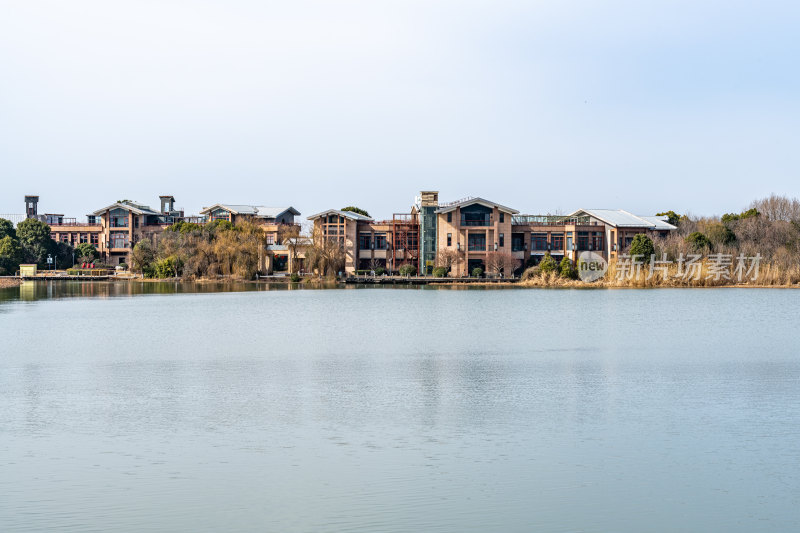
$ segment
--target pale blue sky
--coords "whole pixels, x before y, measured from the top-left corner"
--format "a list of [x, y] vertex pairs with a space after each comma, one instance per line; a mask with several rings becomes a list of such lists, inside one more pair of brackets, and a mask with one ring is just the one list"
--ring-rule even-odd
[[24, 193], [40, 194], [42, 210], [80, 216], [124, 197], [157, 206], [157, 195], [170, 193], [190, 213], [217, 202], [296, 206], [304, 215], [355, 203], [381, 218], [408, 209], [419, 189], [438, 189], [443, 201], [476, 194], [532, 214], [586, 208], [624, 208], [645, 215], [665, 208], [709, 215], [741, 209], [753, 199], [774, 192], [798, 197], [800, 158], [800, 4], [791, 2], [683, 1], [363, 1], [65, 1], [0, 0], [0, 213], [21, 213]]

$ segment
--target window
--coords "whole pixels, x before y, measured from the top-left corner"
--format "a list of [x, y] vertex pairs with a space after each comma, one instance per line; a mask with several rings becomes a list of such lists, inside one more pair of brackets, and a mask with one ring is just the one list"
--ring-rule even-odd
[[447, 221], [448, 223], [452, 223], [452, 211], [447, 213]]
[[468, 251], [486, 251], [486, 238], [485, 234], [468, 234]]
[[99, 244], [99, 235], [95, 233], [94, 233], [90, 235], [90, 241], [92, 245], [98, 246]]
[[499, 214], [499, 221], [500, 223], [504, 223], [504, 214], [505, 213], [501, 212]]
[[542, 251], [547, 250], [547, 233], [531, 233], [531, 251]]
[[512, 233], [512, 239], [511, 248], [512, 252], [515, 251], [524, 251], [524, 234], [518, 233]]
[[[500, 248], [503, 248], [505, 246], [504, 243], [504, 234], [502, 233], [499, 234], [498, 244]], [[502, 223], [502, 218], [501, 220]], [[501, 216], [502, 217], [502, 213]]]
[[269, 245], [274, 245], [275, 243], [275, 234], [269, 233], [271, 234], [266, 234], [265, 238], [266, 240], [266, 244]]
[[604, 243], [603, 232], [594, 231], [596, 232], [591, 232], [591, 242], [590, 242], [592, 250], [602, 250], [604, 247]]
[[88, 243], [88, 234], [83, 233], [81, 234], [80, 235], [80, 243]]
[[372, 249], [372, 241], [370, 233], [363, 233], [359, 235], [359, 250], [367, 250]]
[[229, 211], [221, 208], [217, 208], [211, 212], [211, 222], [219, 220], [229, 221], [230, 215]]
[[564, 250], [564, 233], [553, 233], [551, 235], [552, 249], [562, 251]]
[[566, 243], [566, 249], [571, 252], [573, 245], [573, 232], [567, 232]]
[[110, 232], [110, 248], [128, 248], [128, 232]]
[[87, 220], [88, 224], [95, 224], [97, 223], [95, 215], [87, 215]]
[[65, 233], [63, 234], [61, 234], [61, 242], [66, 243], [70, 242], [69, 241], [69, 234]]
[[447, 247], [451, 247], [452, 245], [452, 233], [448, 233], [447, 236]]
[[577, 232], [578, 238], [577, 245], [578, 243], [578, 250], [588, 250], [589, 238], [588, 232], [584, 231]]
[[461, 219], [461, 226], [486, 226], [490, 225], [491, 221], [491, 215], [487, 213], [479, 212], [462, 212]]
[[110, 227], [128, 227], [129, 221], [128, 213], [125, 209], [117, 209], [111, 210], [110, 215]]
[[387, 238], [385, 233], [374, 233], [374, 243], [375, 249], [379, 250], [383, 250], [388, 249], [387, 242]]

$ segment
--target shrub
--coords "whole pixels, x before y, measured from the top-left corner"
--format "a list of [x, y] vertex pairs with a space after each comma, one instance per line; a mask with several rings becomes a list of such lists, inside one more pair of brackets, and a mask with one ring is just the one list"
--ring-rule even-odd
[[544, 273], [553, 272], [558, 269], [558, 265], [552, 257], [548, 251], [539, 263], [538, 266], [540, 272]]
[[182, 270], [183, 265], [181, 261], [174, 256], [169, 256], [155, 262], [153, 265], [153, 276], [161, 279], [165, 278], [178, 277]]
[[346, 211], [353, 212], [367, 217], [371, 216], [369, 214], [366, 210], [353, 206], [349, 206], [341, 209], [341, 211]]
[[124, 262], [120, 263], [119, 266], [125, 270], [128, 270], [128, 264]]
[[634, 236], [629, 252], [632, 257], [633, 255], [641, 256], [642, 262], [649, 263], [651, 259], [651, 255], [655, 253], [655, 248], [652, 240], [644, 234], [638, 234]]
[[433, 276], [438, 278], [442, 278], [446, 276], [447, 274], [447, 269], [444, 267], [435, 267], [432, 271]]
[[538, 266], [534, 266], [526, 269], [522, 274], [521, 279], [522, 281], [526, 281], [532, 279], [541, 275], [541, 271]]
[[290, 276], [290, 281], [296, 283], [300, 281], [300, 277], [298, 273], [292, 273]]
[[559, 272], [561, 277], [568, 279], [578, 279], [578, 273], [571, 260], [567, 257], [563, 257], [559, 265]]
[[697, 252], [701, 252], [707, 249], [711, 249], [711, 243], [709, 239], [703, 233], [699, 232], [694, 232], [687, 236], [685, 240], [689, 244], [693, 251]]
[[711, 224], [707, 229], [708, 238], [713, 244], [730, 245], [736, 242], [736, 234], [727, 226], [721, 223]]
[[379, 267], [375, 269], [374, 268], [375, 275], [378, 276], [382, 276], [386, 273], [386, 269], [383, 267]]
[[482, 277], [483, 273], [483, 269], [481, 267], [477, 267], [472, 270], [471, 275], [473, 277], [479, 278]]
[[405, 276], [411, 276], [416, 274], [417, 270], [415, 266], [410, 264], [405, 264], [400, 267], [399, 271], [400, 275]]

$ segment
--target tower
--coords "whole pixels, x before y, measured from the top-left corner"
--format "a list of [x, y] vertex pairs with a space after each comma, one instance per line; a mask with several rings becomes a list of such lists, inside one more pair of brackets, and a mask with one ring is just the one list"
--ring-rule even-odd
[[429, 274], [435, 265], [436, 255], [437, 225], [437, 216], [435, 212], [439, 208], [438, 199], [438, 191], [421, 191], [420, 196], [420, 268], [422, 273]]
[[38, 206], [39, 196], [33, 195], [25, 195], [26, 213], [26, 218], [38, 218]]

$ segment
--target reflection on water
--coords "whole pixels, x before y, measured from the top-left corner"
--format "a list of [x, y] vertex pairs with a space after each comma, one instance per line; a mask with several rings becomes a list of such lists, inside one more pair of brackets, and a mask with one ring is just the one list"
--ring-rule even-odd
[[[794, 531], [800, 529], [800, 363], [792, 332], [798, 305], [792, 291], [744, 290], [675, 291], [395, 290], [288, 291], [245, 284], [240, 292], [195, 291], [187, 286], [144, 298], [105, 298], [130, 295], [108, 283], [100, 298], [61, 298], [65, 293], [40, 294], [31, 302], [16, 298], [0, 303], [0, 530], [220, 531]], [[65, 285], [66, 294], [85, 297], [84, 288]]]

